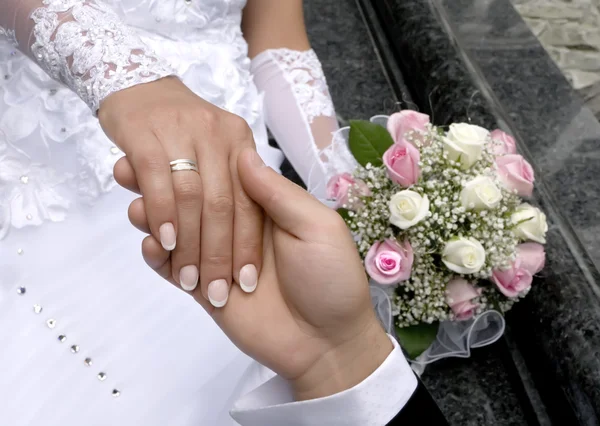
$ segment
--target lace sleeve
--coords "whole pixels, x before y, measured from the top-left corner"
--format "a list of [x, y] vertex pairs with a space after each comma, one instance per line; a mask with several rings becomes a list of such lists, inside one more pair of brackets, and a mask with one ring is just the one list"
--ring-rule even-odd
[[5, 35], [21, 50], [27, 54], [41, 66], [51, 77], [62, 82], [79, 95], [96, 114], [102, 100], [112, 93], [136, 85], [153, 81], [173, 74], [173, 70], [165, 63], [155, 56], [130, 27], [124, 24], [113, 10], [100, 0], [0, 0], [0, 36]]
[[326, 199], [326, 182], [335, 174], [353, 170], [356, 162], [345, 144], [336, 139], [338, 125], [333, 104], [322, 68], [317, 56], [313, 50], [297, 51], [286, 49], [274, 49], [264, 51], [252, 60], [252, 69], [256, 85], [265, 95], [265, 114], [268, 127], [289, 160], [305, 183], [311, 193], [321, 199]]

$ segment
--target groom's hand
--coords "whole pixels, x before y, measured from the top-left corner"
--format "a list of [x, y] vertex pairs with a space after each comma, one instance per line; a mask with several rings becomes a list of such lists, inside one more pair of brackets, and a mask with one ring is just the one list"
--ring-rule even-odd
[[[259, 280], [266, 280], [265, 291], [280, 292], [280, 302], [287, 312], [274, 317], [271, 325], [263, 325], [261, 332], [268, 334], [267, 341], [278, 341], [266, 360], [275, 371], [291, 380], [297, 399], [310, 399], [330, 395], [354, 386], [370, 375], [390, 353], [393, 347], [375, 315], [372, 306], [367, 278], [352, 236], [341, 217], [298, 186], [264, 165], [257, 154], [247, 150], [241, 154], [238, 164], [240, 179], [247, 194], [265, 210], [266, 215], [273, 222], [271, 238], [265, 237], [266, 245], [264, 271]], [[273, 323], [284, 320], [286, 315], [292, 319], [285, 330], [278, 330]], [[280, 361], [287, 344], [290, 349], [281, 367], [273, 360]], [[252, 301], [261, 304], [261, 293]], [[306, 364], [295, 363], [306, 356]], [[243, 323], [237, 325], [243, 334]], [[251, 355], [255, 352], [253, 348], [247, 352]], [[252, 344], [241, 339], [239, 343]]]
[[[219, 325], [239, 348], [255, 359], [290, 381], [298, 399], [310, 399], [330, 395], [347, 389], [361, 382], [375, 370], [391, 352], [393, 346], [376, 318], [372, 308], [367, 279], [352, 237], [343, 221], [336, 212], [326, 207], [302, 189], [264, 165], [256, 153], [251, 150], [246, 150], [239, 155], [238, 167], [241, 183], [247, 194], [264, 209], [268, 218], [265, 224], [263, 262], [257, 290], [251, 295], [245, 294], [237, 287], [232, 288], [228, 304], [220, 310], [204, 305]], [[144, 256], [151, 266], [160, 265], [165, 255], [157, 241], [148, 236], [144, 244]]]

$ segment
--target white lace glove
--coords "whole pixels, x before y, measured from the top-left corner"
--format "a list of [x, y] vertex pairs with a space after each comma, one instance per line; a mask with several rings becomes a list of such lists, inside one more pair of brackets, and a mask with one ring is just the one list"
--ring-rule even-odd
[[123, 23], [111, 8], [99, 0], [0, 0], [0, 36], [7, 36], [21, 50], [32, 58], [53, 78], [64, 83], [81, 97], [96, 114], [101, 102], [110, 94], [138, 84], [150, 82], [175, 73], [172, 69], [153, 54], [132, 29]]
[[251, 65], [257, 87], [265, 95], [265, 117], [268, 127], [286, 156], [312, 193], [320, 199], [326, 199], [326, 182], [335, 174], [354, 170], [356, 162], [344, 143], [335, 138], [332, 141], [332, 134], [338, 130], [338, 122], [322, 68], [317, 56], [313, 50], [297, 51], [286, 49], [271, 49], [261, 53], [254, 58]]

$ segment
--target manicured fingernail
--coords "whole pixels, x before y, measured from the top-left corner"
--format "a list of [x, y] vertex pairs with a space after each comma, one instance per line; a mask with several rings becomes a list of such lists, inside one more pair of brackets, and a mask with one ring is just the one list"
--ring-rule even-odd
[[227, 303], [229, 292], [229, 286], [226, 280], [220, 279], [211, 282], [208, 287], [208, 297], [211, 304], [215, 307], [219, 308], [223, 307]]
[[256, 289], [258, 276], [256, 266], [249, 264], [241, 268], [239, 277], [240, 279], [240, 286], [244, 292], [248, 293], [252, 293]]
[[187, 291], [191, 291], [195, 289], [197, 285], [199, 276], [198, 269], [195, 265], [189, 265], [184, 267], [180, 271], [180, 284], [183, 289]]
[[174, 227], [172, 223], [165, 223], [160, 226], [159, 231], [160, 238], [161, 244], [165, 250], [170, 251], [174, 250], [176, 246], [176, 235]]
[[265, 165], [262, 159], [258, 153], [257, 152], [253, 152], [253, 154], [251, 160], [252, 165], [258, 168], [262, 167], [266, 166]]

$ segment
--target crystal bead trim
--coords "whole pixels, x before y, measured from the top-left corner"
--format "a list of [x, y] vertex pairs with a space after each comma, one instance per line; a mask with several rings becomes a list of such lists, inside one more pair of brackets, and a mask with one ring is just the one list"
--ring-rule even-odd
[[[57, 325], [56, 319], [52, 318], [48, 318], [45, 322], [47, 327], [50, 329], [55, 329]], [[40, 304], [35, 304], [31, 306], [34, 314], [39, 314], [44, 310]], [[80, 351], [80, 346], [77, 344], [73, 344], [69, 347], [71, 354], [78, 354]], [[97, 379], [101, 382], [105, 381], [107, 378], [107, 374], [102, 371], [96, 374]], [[63, 343], [67, 341], [67, 334], [60, 334], [56, 337], [59, 343]], [[26, 287], [20, 285], [17, 289], [17, 294], [21, 296], [25, 294], [27, 291]], [[86, 357], [84, 360], [84, 365], [88, 367], [92, 366], [93, 362], [91, 357]], [[113, 397], [119, 397], [122, 392], [118, 389], [113, 389], [111, 393]]]

